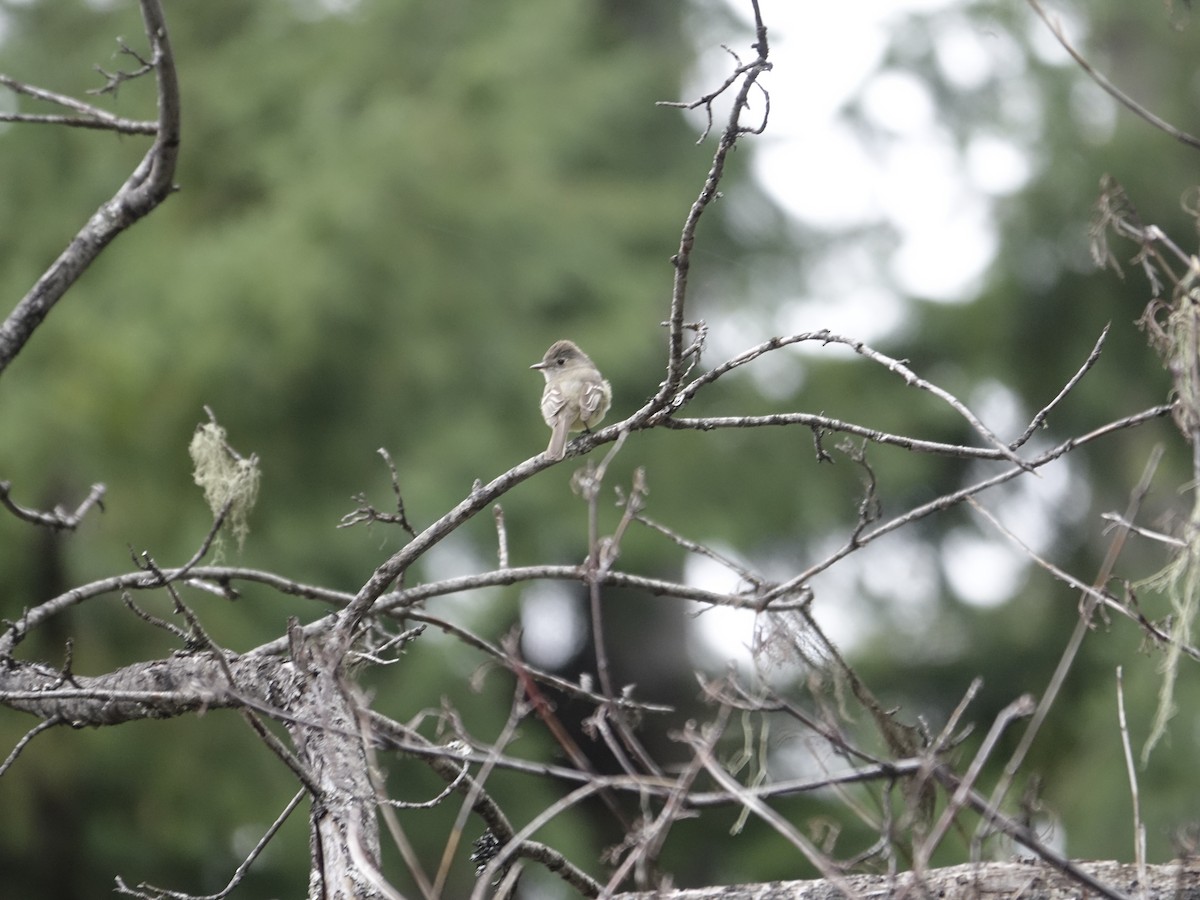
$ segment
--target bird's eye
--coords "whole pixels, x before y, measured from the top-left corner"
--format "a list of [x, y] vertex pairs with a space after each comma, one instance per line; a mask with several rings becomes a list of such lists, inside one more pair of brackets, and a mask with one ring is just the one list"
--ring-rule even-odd
[[565, 362], [565, 357], [558, 357], [556, 361], [557, 365], [562, 366]]

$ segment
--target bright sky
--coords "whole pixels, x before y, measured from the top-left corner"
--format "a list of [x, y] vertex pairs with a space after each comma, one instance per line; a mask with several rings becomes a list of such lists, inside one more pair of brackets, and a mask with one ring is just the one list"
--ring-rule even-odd
[[[889, 259], [871, 258], [852, 241], [819, 264], [813, 283], [826, 293], [781, 297], [776, 321], [765, 324], [772, 334], [823, 328], [873, 341], [903, 323], [906, 294], [941, 302], [969, 302], [997, 247], [992, 215], [994, 201], [1021, 188], [1032, 174], [1031, 149], [1037, 142], [1038, 100], [1021, 87], [1025, 56], [1002, 28], [988, 29], [954, 11], [958, 0], [859, 0], [849, 3], [760, 0], [775, 67], [762, 81], [772, 95], [768, 133], [756, 138], [756, 176], [781, 207], [805, 226], [833, 231], [887, 222], [899, 235], [899, 247]], [[844, 645], [862, 632], [872, 611], [853, 601], [865, 589], [905, 607], [904, 618], [916, 622], [935, 596], [938, 567], [966, 601], [989, 606], [1008, 599], [1024, 577], [1027, 560], [1013, 547], [985, 529], [963, 528], [949, 538], [945, 559], [897, 534], [859, 553], [854, 565], [837, 567], [823, 580], [818, 615], [833, 639]], [[937, 119], [934, 97], [917, 77], [900, 69], [880, 70], [889, 36], [898, 20], [914, 12], [942, 12], [930, 39], [944, 79], [966, 90], [1003, 77], [1009, 106], [994, 132], [975, 135], [962, 153]], [[1066, 467], [1057, 476], [1048, 472], [1034, 492], [1017, 488], [992, 503], [1030, 526], [1022, 538], [1039, 550], [1050, 537], [1048, 507], [1070, 494]], [[700, 647], [720, 660], [735, 656], [745, 662], [754, 627], [754, 615], [721, 609], [698, 618]], [[697, 96], [719, 83], [729, 71], [730, 57], [719, 47], [729, 35], [700, 32], [695, 36], [703, 55], [691, 89]], [[987, 407], [991, 425], [1002, 434], [1022, 415], [1013, 396], [1000, 384], [991, 384], [966, 401]], [[868, 151], [838, 114], [848, 101], [860, 94], [865, 115], [891, 138]], [[736, 322], [714, 330], [717, 356], [740, 350], [771, 335], [745, 333], [759, 323]], [[688, 581], [717, 589], [735, 587], [733, 576], [706, 560], [696, 558], [687, 569]], [[1067, 56], [1039, 22], [1031, 35], [1042, 60], [1065, 65]], [[723, 0], [745, 23], [752, 23], [749, 0]], [[1099, 133], [1109, 127], [1103, 104], [1093, 116]]]
[[[1020, 189], [1030, 174], [1027, 159], [1011, 128], [971, 140], [964, 158], [937, 122], [934, 100], [925, 85], [910, 73], [896, 69], [879, 71], [894, 23], [915, 12], [950, 11], [932, 37], [937, 62], [948, 82], [968, 90], [994, 78], [1020, 75], [1024, 58], [1003, 31], [983, 31], [966, 17], [952, 14], [957, 0], [860, 0], [851, 4], [762, 0], [761, 6], [771, 42], [774, 70], [763, 79], [771, 93], [771, 117], [767, 133], [756, 141], [757, 175], [782, 207], [807, 225], [834, 230], [885, 221], [898, 228], [902, 244], [893, 258], [884, 262], [887, 272], [907, 293], [945, 301], [967, 300], [996, 248], [990, 220], [990, 199]], [[846, 102], [860, 93], [867, 116], [893, 139], [869, 152], [838, 116]], [[729, 69], [718, 36], [702, 34], [698, 39], [707, 47], [697, 81], [711, 82]], [[749, 24], [749, 0], [726, 0], [727, 5]], [[855, 320], [877, 328], [879, 309]], [[1015, 85], [1013, 106], [1025, 103]], [[872, 292], [865, 299], [876, 306], [880, 297]]]

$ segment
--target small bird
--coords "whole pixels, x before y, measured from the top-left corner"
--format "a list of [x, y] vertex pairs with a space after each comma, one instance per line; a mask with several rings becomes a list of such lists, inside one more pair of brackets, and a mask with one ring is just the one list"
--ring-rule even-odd
[[540, 406], [543, 417], [552, 434], [546, 453], [550, 459], [559, 460], [564, 458], [568, 433], [587, 429], [603, 420], [611, 405], [611, 385], [603, 377], [589, 357], [570, 340], [559, 340], [548, 349], [540, 363], [534, 364], [530, 368], [541, 370], [546, 382]]

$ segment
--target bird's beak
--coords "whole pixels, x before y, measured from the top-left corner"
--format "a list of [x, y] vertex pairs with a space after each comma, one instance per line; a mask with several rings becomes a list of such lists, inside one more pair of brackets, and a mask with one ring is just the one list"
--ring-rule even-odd
[[536, 369], [540, 370], [546, 368], [546, 363], [542, 362], [529, 366], [532, 369]]

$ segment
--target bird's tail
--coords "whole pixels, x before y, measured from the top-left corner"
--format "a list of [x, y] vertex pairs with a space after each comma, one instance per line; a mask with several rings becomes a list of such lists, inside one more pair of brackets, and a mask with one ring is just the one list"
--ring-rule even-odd
[[569, 417], [564, 409], [556, 418], [551, 437], [546, 453], [551, 460], [560, 460], [564, 458], [569, 424]]

